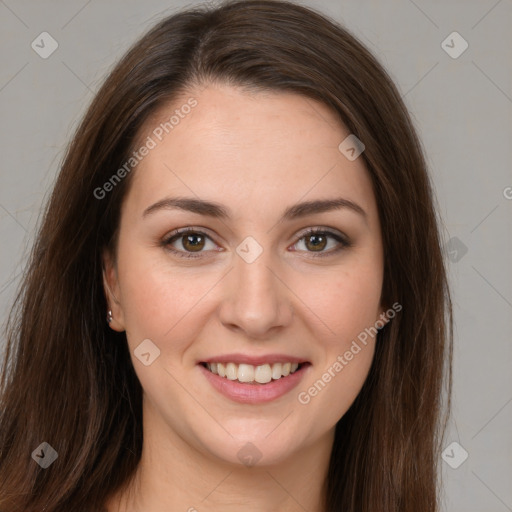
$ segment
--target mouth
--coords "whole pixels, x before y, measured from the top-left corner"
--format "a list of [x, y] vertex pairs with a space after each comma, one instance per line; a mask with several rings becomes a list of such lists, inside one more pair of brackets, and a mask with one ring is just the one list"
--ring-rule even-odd
[[311, 363], [291, 356], [281, 355], [270, 355], [258, 357], [252, 357], [240, 354], [231, 354], [197, 363], [197, 366], [208, 382], [215, 390], [229, 399], [238, 403], [255, 405], [266, 403], [286, 397], [303, 380], [310, 370]]
[[255, 365], [241, 363], [239, 364], [232, 362], [225, 363], [217, 362], [202, 362], [201, 365], [213, 374], [227, 380], [234, 381], [245, 384], [259, 385], [263, 385], [280, 380], [285, 379], [301, 369], [310, 363], [304, 363], [290, 362]]

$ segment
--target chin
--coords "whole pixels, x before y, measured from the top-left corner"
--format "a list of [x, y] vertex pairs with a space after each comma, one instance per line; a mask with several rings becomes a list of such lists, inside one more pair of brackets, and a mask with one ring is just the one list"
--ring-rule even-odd
[[[217, 459], [231, 465], [253, 467], [273, 466], [283, 463], [299, 451], [305, 440], [297, 438], [297, 429], [294, 433], [287, 429], [283, 429], [280, 433], [278, 425], [282, 418], [278, 422], [273, 422], [272, 428], [268, 428], [268, 421], [263, 425], [259, 422], [246, 422], [238, 431], [233, 428], [227, 429], [233, 437], [223, 431], [223, 435], [217, 439], [212, 437], [200, 440], [204, 449]], [[238, 420], [239, 427], [242, 422]]]

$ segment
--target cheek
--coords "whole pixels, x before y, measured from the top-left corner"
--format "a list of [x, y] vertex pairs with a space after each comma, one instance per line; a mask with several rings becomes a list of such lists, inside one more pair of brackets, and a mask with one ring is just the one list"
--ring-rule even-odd
[[[324, 432], [334, 427], [349, 409], [360, 392], [369, 372], [374, 352], [375, 341], [370, 341], [366, 346], [357, 342], [358, 347], [351, 345], [344, 351], [330, 359], [329, 363], [322, 369], [318, 369], [299, 390], [297, 400], [305, 418], [314, 418], [312, 430]], [[348, 353], [352, 354], [349, 362], [347, 358]]]
[[[152, 251], [145, 251], [133, 246], [125, 252], [131, 256], [119, 260], [118, 265], [122, 296], [122, 300], [125, 328], [129, 346], [133, 357], [133, 352], [143, 340], [149, 339], [160, 349], [159, 364], [171, 371], [179, 373], [190, 348], [194, 346], [194, 341], [200, 337], [204, 324], [212, 313], [211, 299], [217, 290], [216, 286], [223, 272], [212, 271], [208, 272], [203, 268], [176, 268], [164, 257]], [[137, 368], [138, 362], [133, 361]]]
[[345, 414], [359, 393], [367, 377], [373, 358], [376, 339], [375, 323], [379, 316], [382, 275], [381, 267], [373, 260], [367, 264], [363, 262], [333, 273], [330, 279], [323, 280], [323, 286], [311, 288], [303, 300], [320, 316], [319, 330], [313, 338], [319, 346], [322, 357], [312, 369], [311, 375], [305, 381], [298, 390], [297, 401], [311, 417], [322, 418], [322, 428], [331, 428]]
[[311, 299], [318, 301], [316, 306], [322, 313], [322, 335], [316, 334], [314, 339], [321, 355], [311, 369], [311, 373], [298, 390], [297, 401], [307, 411], [307, 415], [313, 418], [322, 418], [321, 425], [314, 428], [327, 429], [333, 427], [348, 410], [358, 395], [367, 377], [374, 355], [376, 339], [375, 323], [379, 312], [380, 286], [379, 273], [365, 275], [345, 273], [336, 280], [330, 281], [324, 292]]
[[317, 316], [317, 323], [319, 330], [316, 337], [323, 333], [321, 337], [327, 345], [337, 350], [344, 350], [344, 346], [348, 343], [366, 328], [373, 326], [380, 313], [380, 301], [382, 281], [382, 272], [379, 266], [372, 264], [355, 264], [341, 269], [336, 269], [319, 279], [317, 275], [311, 284], [305, 278], [301, 294], [301, 299]]

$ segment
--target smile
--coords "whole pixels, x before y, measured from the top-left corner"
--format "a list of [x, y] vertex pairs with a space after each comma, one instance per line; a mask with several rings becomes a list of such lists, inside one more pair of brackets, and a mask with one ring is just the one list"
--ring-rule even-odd
[[224, 355], [221, 361], [214, 358], [198, 363], [197, 367], [207, 381], [217, 392], [231, 400], [239, 403], [255, 405], [273, 401], [285, 396], [294, 389], [311, 370], [311, 363], [300, 359], [282, 355], [251, 357], [239, 355]]
[[278, 380], [296, 372], [300, 367], [299, 363], [288, 362], [284, 363], [264, 364], [256, 366], [249, 364], [237, 364], [232, 362], [224, 363], [211, 362], [209, 363], [204, 363], [205, 367], [212, 373], [218, 375], [223, 378], [233, 381], [237, 381], [241, 383], [266, 384], [272, 381]]

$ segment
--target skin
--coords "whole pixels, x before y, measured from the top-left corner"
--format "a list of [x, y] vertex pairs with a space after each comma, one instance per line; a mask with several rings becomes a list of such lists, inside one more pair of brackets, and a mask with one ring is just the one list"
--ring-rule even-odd
[[[211, 84], [202, 90], [193, 89], [153, 117], [142, 130], [143, 139], [192, 95], [199, 103], [137, 166], [129, 192], [123, 203], [116, 261], [105, 252], [105, 288], [113, 315], [112, 330], [126, 331], [133, 364], [144, 391], [143, 419], [144, 439], [142, 459], [133, 483], [109, 501], [109, 511], [240, 511], [297, 512], [322, 510], [322, 495], [336, 424], [357, 396], [367, 376], [374, 352], [374, 338], [315, 396], [306, 404], [299, 403], [298, 392], [307, 391], [367, 327], [373, 326], [387, 308], [380, 302], [383, 277], [383, 249], [376, 201], [362, 157], [350, 162], [337, 147], [350, 133], [325, 105], [294, 93], [249, 92], [223, 84]], [[200, 371], [198, 362], [214, 356], [234, 352], [249, 354], [286, 353], [312, 362], [297, 388], [272, 402], [257, 405], [236, 403], [215, 390]], [[218, 202], [232, 210], [233, 218], [220, 220], [176, 209], [162, 209], [143, 217], [144, 210], [165, 197], [185, 196]], [[367, 218], [345, 208], [278, 223], [284, 208], [298, 202], [339, 197], [351, 200], [365, 210]], [[178, 258], [161, 244], [176, 228], [199, 228], [207, 234], [198, 259]], [[303, 230], [315, 226], [348, 236], [352, 246], [333, 252], [341, 244], [329, 236], [318, 251]], [[264, 250], [254, 262], [248, 264], [235, 250], [248, 235], [254, 238]], [[160, 356], [147, 367], [132, 352], [147, 338], [160, 349]], [[255, 466], [247, 467], [236, 454], [249, 441], [262, 456]], [[183, 235], [173, 240], [174, 249], [193, 252]], [[314, 258], [319, 251], [327, 256]]]

